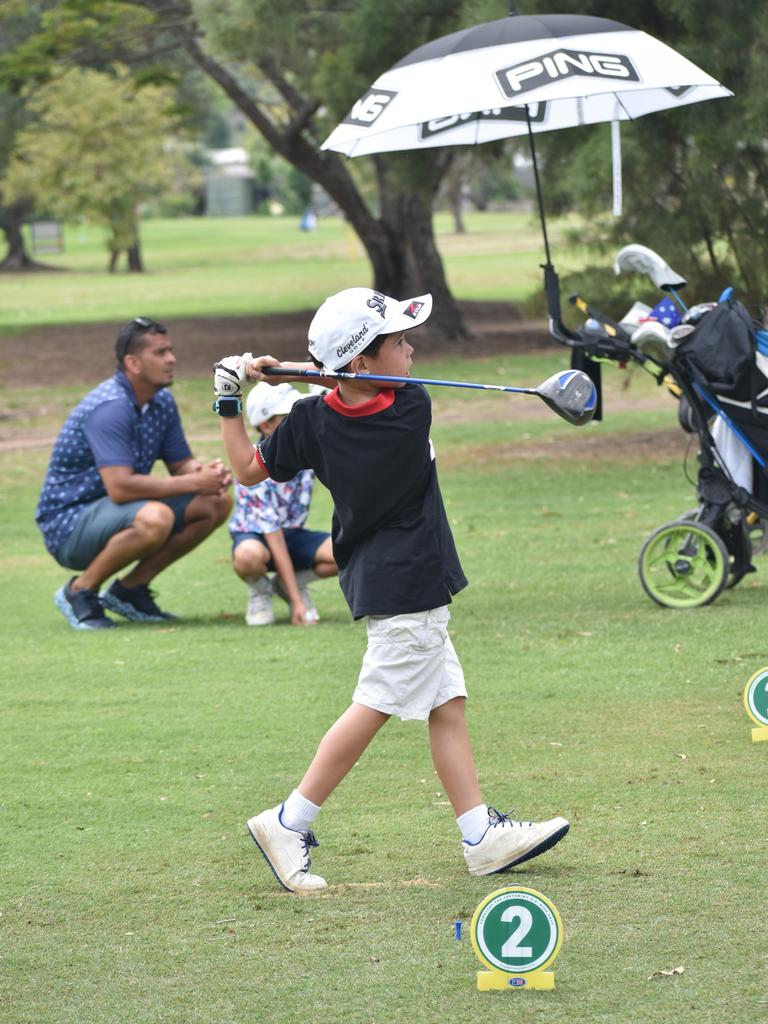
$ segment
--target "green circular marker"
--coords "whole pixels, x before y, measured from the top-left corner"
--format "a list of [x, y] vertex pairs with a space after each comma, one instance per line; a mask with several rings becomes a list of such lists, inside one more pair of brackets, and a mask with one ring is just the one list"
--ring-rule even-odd
[[542, 970], [556, 958], [562, 941], [562, 924], [556, 908], [546, 897], [534, 890], [521, 887], [508, 887], [493, 892], [480, 903], [474, 913], [471, 924], [471, 939], [476, 955], [489, 969], [512, 975], [519, 975]]
[[744, 700], [745, 708], [749, 716], [759, 725], [768, 725], [768, 668], [762, 668], [749, 679], [744, 692]]

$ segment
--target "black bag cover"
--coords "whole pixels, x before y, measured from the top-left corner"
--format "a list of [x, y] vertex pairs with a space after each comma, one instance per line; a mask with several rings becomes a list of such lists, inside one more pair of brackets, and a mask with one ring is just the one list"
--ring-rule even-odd
[[675, 352], [675, 361], [683, 360], [689, 363], [702, 375], [710, 389], [717, 394], [725, 395], [740, 401], [750, 400], [752, 396], [752, 375], [755, 368], [756, 339], [753, 321], [744, 306], [735, 299], [727, 299], [704, 316], [691, 334], [682, 341]]
[[582, 349], [574, 347], [571, 351], [571, 368], [582, 371], [590, 378], [596, 389], [597, 401], [595, 410], [592, 419], [600, 422], [603, 418], [603, 410], [601, 380], [601, 364], [588, 356]]

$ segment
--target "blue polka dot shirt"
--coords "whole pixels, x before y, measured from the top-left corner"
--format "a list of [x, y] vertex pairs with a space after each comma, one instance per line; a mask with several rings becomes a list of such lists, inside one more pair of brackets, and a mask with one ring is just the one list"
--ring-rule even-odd
[[47, 549], [53, 554], [70, 535], [79, 516], [85, 508], [107, 495], [99, 471], [100, 467], [123, 465], [131, 467], [135, 473], [149, 474], [155, 462], [160, 459], [167, 463], [180, 462], [192, 456], [184, 434], [176, 403], [169, 390], [165, 388], [156, 393], [143, 408], [139, 407], [129, 381], [121, 371], [91, 390], [69, 415], [55, 443], [35, 514], [36, 521], [43, 534]]

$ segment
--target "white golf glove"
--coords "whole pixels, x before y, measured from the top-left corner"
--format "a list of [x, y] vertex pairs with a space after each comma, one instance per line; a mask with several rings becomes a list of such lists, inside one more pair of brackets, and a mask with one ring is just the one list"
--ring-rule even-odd
[[241, 397], [243, 384], [247, 381], [245, 371], [248, 364], [253, 358], [252, 353], [245, 353], [241, 356], [228, 356], [214, 365], [214, 391], [216, 395], [230, 397]]

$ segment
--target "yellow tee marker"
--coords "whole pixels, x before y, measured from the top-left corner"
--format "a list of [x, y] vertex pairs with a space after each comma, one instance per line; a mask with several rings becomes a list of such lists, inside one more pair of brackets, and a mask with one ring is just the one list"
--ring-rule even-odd
[[756, 723], [756, 727], [752, 729], [752, 742], [759, 742], [768, 741], [768, 668], [763, 668], [753, 675], [747, 682], [744, 693], [744, 704], [748, 715]]
[[561, 947], [563, 931], [561, 919], [553, 903], [536, 890], [511, 885], [491, 893], [476, 908], [471, 923], [471, 941], [477, 957], [489, 969], [477, 972], [477, 987], [479, 991], [532, 989], [549, 990], [554, 989], [555, 979], [554, 972], [546, 969], [553, 963]]

